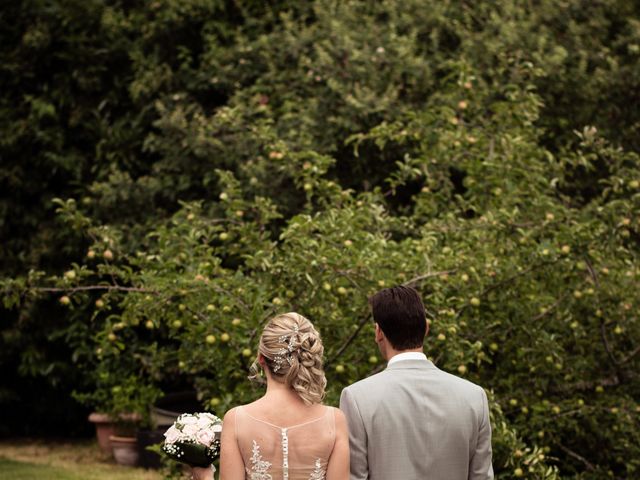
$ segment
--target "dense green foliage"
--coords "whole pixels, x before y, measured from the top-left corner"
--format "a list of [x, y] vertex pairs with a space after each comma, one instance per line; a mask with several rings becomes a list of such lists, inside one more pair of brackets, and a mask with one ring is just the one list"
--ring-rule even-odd
[[426, 351], [440, 367], [479, 383], [493, 394], [495, 468], [502, 478], [631, 478], [640, 472], [638, 270], [640, 180], [639, 157], [640, 11], [630, 2], [543, 1], [459, 2], [246, 2], [164, 0], [155, 2], [23, 2], [3, 7], [0, 98], [3, 197], [1, 201], [3, 288], [8, 322], [2, 323], [3, 371], [16, 365], [21, 376], [46, 377], [53, 383], [76, 387], [76, 397], [104, 411], [140, 410], [142, 414], [159, 393], [193, 385], [205, 405], [219, 412], [261, 394], [245, 380], [262, 323], [276, 312], [295, 310], [309, 317], [320, 329], [326, 345], [330, 403], [336, 403], [341, 387], [382, 368], [373, 340], [366, 296], [382, 286], [406, 282], [421, 289], [432, 321]]

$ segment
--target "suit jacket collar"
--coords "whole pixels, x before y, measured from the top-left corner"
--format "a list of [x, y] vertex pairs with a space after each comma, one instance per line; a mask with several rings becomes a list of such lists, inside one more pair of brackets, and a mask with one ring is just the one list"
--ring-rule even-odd
[[414, 369], [429, 370], [438, 368], [429, 360], [402, 360], [387, 366], [386, 370], [399, 370]]

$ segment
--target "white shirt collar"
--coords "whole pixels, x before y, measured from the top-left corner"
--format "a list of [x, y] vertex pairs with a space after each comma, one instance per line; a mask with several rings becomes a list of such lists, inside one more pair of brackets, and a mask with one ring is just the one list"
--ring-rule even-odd
[[405, 353], [400, 353], [392, 357], [388, 362], [387, 366], [389, 366], [396, 362], [408, 360], [428, 360], [425, 354], [421, 352], [403, 352]]

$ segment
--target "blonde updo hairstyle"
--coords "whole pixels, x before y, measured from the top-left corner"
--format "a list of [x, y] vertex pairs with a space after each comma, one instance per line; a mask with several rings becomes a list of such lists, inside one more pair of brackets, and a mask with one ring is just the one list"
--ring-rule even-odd
[[323, 367], [323, 358], [324, 348], [318, 333], [310, 321], [298, 313], [290, 312], [273, 317], [264, 329], [259, 344], [259, 352], [264, 357], [266, 365], [274, 380], [283, 383], [294, 390], [307, 405], [317, 404], [323, 400], [327, 383]]

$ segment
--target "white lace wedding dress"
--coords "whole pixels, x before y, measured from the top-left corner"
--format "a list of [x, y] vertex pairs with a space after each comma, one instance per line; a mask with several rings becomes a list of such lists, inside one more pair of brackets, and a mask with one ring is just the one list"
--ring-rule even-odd
[[326, 406], [324, 415], [308, 422], [283, 428], [252, 416], [242, 407], [238, 407], [236, 415], [236, 436], [245, 467], [247, 480], [324, 480], [326, 476], [327, 464], [335, 442], [335, 416], [333, 408]]

